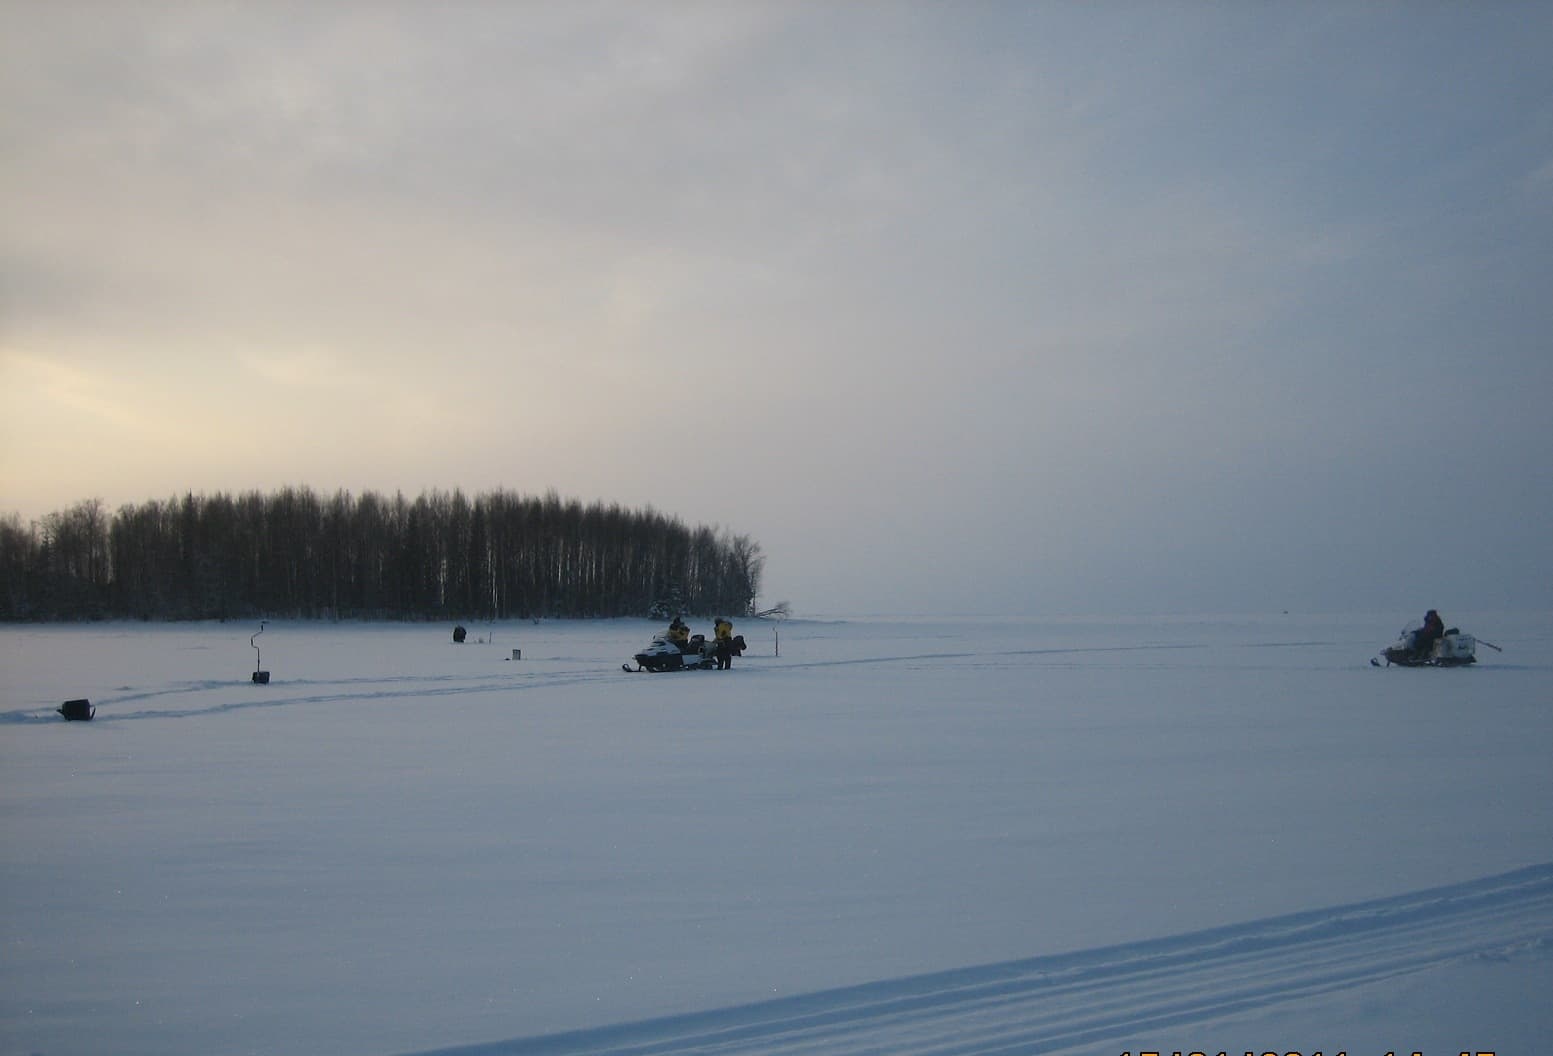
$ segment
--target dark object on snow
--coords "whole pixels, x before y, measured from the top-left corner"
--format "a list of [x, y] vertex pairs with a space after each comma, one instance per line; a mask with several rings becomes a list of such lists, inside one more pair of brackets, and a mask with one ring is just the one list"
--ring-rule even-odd
[[262, 619], [260, 628], [250, 640], [251, 647], [255, 648], [256, 656], [255, 669], [252, 676], [253, 683], [260, 684], [268, 684], [270, 677], [269, 671], [260, 669], [262, 662], [262, 655], [255, 639], [263, 634], [267, 621]]
[[57, 710], [66, 721], [89, 721], [94, 717], [95, 708], [91, 706], [87, 698], [66, 700]]
[[462, 644], [466, 641], [467, 633], [466, 629], [461, 625], [456, 625], [453, 631], [453, 641], [458, 644]]

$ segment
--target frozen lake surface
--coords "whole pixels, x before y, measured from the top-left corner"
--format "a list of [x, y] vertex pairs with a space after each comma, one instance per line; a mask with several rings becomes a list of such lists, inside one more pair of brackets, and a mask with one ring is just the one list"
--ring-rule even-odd
[[[728, 672], [624, 674], [619, 667], [661, 627], [641, 620], [471, 624], [468, 643], [453, 645], [450, 625], [270, 623], [258, 643], [271, 683], [252, 684], [254, 623], [0, 627], [0, 1052], [157, 1054], [486, 1052], [929, 1053], [1190, 1051], [1533, 1052], [1553, 1026], [1553, 614], [1446, 613], [1448, 621], [1504, 647], [1468, 670], [1373, 669], [1368, 662], [1411, 614], [990, 622], [864, 618], [739, 624], [751, 650]], [[93, 700], [96, 721], [66, 724], [53, 709], [76, 696]]]

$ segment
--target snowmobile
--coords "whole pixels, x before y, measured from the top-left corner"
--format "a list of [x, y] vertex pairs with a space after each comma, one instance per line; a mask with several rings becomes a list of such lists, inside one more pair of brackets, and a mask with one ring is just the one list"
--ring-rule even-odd
[[[638, 667], [633, 668], [628, 664], [622, 664], [622, 670], [629, 672], [657, 672], [693, 669], [712, 669], [717, 664], [717, 643], [700, 634], [693, 635], [683, 646], [675, 643], [663, 634], [654, 635], [651, 645], [633, 657]], [[729, 642], [731, 656], [740, 656], [747, 647], [742, 635], [736, 635]]]
[[683, 670], [692, 668], [709, 669], [716, 665], [715, 643], [707, 641], [704, 635], [693, 635], [683, 647], [671, 641], [663, 634], [654, 635], [650, 645], [633, 657], [637, 665], [634, 669], [628, 664], [622, 664], [622, 670], [629, 672], [657, 672]]
[[[1390, 666], [1395, 665], [1409, 667], [1455, 667], [1476, 663], [1476, 646], [1480, 640], [1455, 628], [1447, 628], [1441, 637], [1422, 650], [1415, 648], [1416, 635], [1422, 625], [1415, 621], [1402, 630], [1396, 642], [1370, 661], [1373, 666]], [[1483, 640], [1482, 644], [1499, 651], [1499, 647]]]

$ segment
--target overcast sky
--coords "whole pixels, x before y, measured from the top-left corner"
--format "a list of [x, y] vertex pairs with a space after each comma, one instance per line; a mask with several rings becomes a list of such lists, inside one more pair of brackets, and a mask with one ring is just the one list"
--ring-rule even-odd
[[506, 489], [647, 506], [755, 537], [768, 555], [765, 595], [803, 613], [1369, 611], [1553, 608], [1553, 5], [1533, 3], [1030, 3], [796, 2], [0, 3], [0, 510], [30, 520], [94, 496], [112, 508], [189, 491]]

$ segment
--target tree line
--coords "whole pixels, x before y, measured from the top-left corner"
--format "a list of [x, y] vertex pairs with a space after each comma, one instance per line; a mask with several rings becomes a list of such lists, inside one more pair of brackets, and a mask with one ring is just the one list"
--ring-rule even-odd
[[99, 499], [87, 500], [26, 525], [14, 514], [0, 519], [0, 620], [152, 619], [219, 619], [264, 616], [309, 618], [432, 619], [576, 618], [641, 615], [747, 615], [753, 611], [765, 558], [750, 537], [685, 523], [656, 511], [561, 499], [553, 490], [540, 498], [500, 490], [468, 497], [460, 491], [433, 491], [415, 498], [339, 491], [325, 498], [302, 486], [272, 492], [201, 495], [124, 506], [110, 516]]

